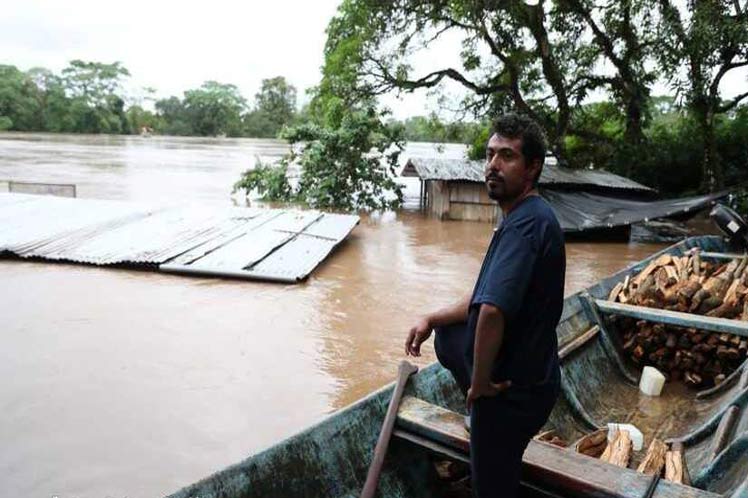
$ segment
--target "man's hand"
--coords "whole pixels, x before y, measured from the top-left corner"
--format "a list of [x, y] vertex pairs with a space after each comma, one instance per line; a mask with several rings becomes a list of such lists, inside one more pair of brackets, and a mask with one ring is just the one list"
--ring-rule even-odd
[[417, 357], [421, 356], [420, 349], [421, 344], [429, 338], [433, 330], [427, 318], [422, 318], [417, 323], [417, 324], [410, 329], [405, 345], [405, 349], [406, 355]]
[[497, 383], [489, 382], [471, 386], [468, 391], [466, 401], [468, 410], [472, 410], [472, 405], [475, 400], [481, 397], [492, 397], [507, 389], [511, 386], [511, 381], [505, 381]]

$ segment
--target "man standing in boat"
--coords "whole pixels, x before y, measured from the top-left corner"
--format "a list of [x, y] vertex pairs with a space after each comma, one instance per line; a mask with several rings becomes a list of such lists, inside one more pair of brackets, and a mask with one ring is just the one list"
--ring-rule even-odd
[[420, 356], [420, 346], [435, 331], [435, 350], [440, 363], [451, 372], [466, 396], [470, 419], [470, 439], [473, 492], [478, 497], [515, 497], [518, 493], [522, 456], [530, 440], [546, 422], [560, 391], [560, 377], [556, 330], [562, 311], [565, 273], [565, 254], [563, 232], [549, 204], [537, 194], [537, 186], [546, 153], [544, 134], [537, 123], [523, 115], [507, 114], [496, 121], [486, 149], [485, 178], [489, 196], [497, 201], [503, 213], [503, 222], [493, 236], [472, 293], [450, 306], [427, 315], [410, 329], [405, 347], [407, 355]]

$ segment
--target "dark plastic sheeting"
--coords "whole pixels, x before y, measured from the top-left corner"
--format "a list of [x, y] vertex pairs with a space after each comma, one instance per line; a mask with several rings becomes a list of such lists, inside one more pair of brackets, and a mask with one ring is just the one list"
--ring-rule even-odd
[[710, 205], [717, 200], [728, 195], [724, 192], [707, 195], [675, 199], [652, 201], [638, 201], [620, 198], [580, 192], [570, 193], [545, 189], [540, 193], [552, 206], [563, 230], [570, 233], [617, 227], [654, 219], [681, 215], [696, 212]]

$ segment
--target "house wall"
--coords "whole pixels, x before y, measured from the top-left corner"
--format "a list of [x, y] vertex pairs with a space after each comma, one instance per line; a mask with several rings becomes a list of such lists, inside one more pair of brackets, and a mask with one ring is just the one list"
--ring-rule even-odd
[[489, 198], [484, 184], [478, 182], [458, 181], [428, 181], [426, 185], [428, 210], [431, 214], [445, 220], [479, 221], [495, 223], [497, 219], [498, 207], [495, 201]]

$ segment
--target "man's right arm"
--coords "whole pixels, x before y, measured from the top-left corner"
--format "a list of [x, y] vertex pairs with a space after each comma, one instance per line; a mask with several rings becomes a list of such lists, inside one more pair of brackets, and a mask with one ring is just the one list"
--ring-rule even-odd
[[441, 327], [453, 324], [467, 321], [471, 296], [470, 294], [466, 294], [463, 298], [453, 304], [422, 317], [410, 330], [406, 341], [405, 348], [406, 355], [416, 356], [420, 356], [420, 345], [429, 338], [433, 329], [437, 327]]

